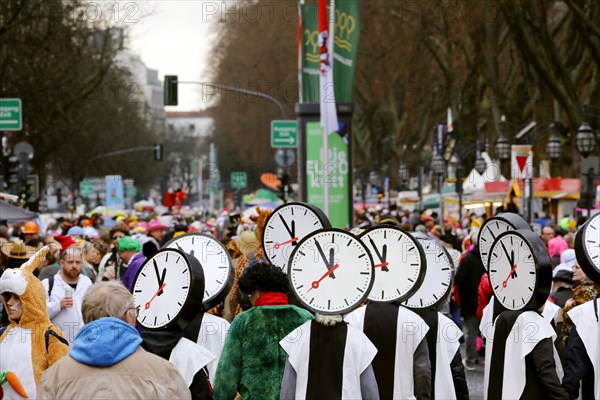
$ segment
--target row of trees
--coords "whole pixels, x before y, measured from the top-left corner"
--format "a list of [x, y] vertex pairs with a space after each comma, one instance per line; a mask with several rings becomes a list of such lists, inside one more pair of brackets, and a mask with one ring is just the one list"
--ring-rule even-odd
[[[475, 1], [431, 0], [427, 1], [361, 1], [361, 38], [354, 94], [354, 145], [356, 166], [368, 169], [381, 167], [418, 154], [431, 152], [432, 127], [437, 123], [445, 121], [447, 108], [451, 107], [463, 157], [468, 165], [473, 165], [475, 140], [486, 136], [491, 152], [498, 136], [501, 116], [506, 114], [508, 139], [512, 142], [520, 127], [533, 120], [541, 123], [559, 120], [569, 128], [572, 137], [563, 139], [566, 150], [562, 164], [553, 168], [556, 175], [577, 176], [578, 157], [574, 149], [574, 137], [583, 119], [581, 104], [600, 105], [600, 3], [594, 0], [489, 0]], [[295, 8], [295, 1], [271, 2], [259, 0], [256, 7], [272, 11], [261, 18], [244, 18], [244, 1], [238, 11], [242, 18], [219, 18], [213, 56], [215, 60], [212, 79], [217, 82], [237, 84], [244, 88], [267, 89], [285, 104], [289, 116], [298, 97], [288, 90], [297, 81], [296, 20], [287, 10]], [[220, 106], [215, 108], [216, 138], [221, 153], [229, 163], [268, 163], [273, 159], [268, 140], [268, 121], [277, 117], [276, 109], [264, 101], [221, 94]], [[542, 155], [548, 136], [541, 134], [533, 147], [537, 157]], [[592, 122], [600, 121], [586, 116]]]
[[153, 126], [145, 108], [141, 85], [117, 60], [121, 51], [127, 13], [120, 14], [113, 4], [88, 2], [81, 0], [3, 0], [0, 5], [0, 98], [17, 97], [23, 99], [24, 131], [10, 133], [11, 142], [28, 141], [35, 147], [34, 170], [44, 179], [48, 176], [64, 180], [74, 187], [85, 177], [119, 174], [126, 178], [133, 178], [142, 188], [157, 182], [155, 170], [143, 166], [152, 162], [152, 152], [133, 154], [88, 163], [93, 156], [111, 151], [132, 147], [152, 144], [161, 140], [160, 127]]

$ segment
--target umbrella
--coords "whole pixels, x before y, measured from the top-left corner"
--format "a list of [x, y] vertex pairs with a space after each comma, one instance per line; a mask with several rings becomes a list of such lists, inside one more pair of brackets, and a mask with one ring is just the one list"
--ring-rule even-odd
[[25, 221], [32, 220], [38, 217], [37, 213], [27, 210], [17, 206], [12, 205], [4, 201], [0, 201], [0, 220], [5, 220], [10, 223], [20, 221]]

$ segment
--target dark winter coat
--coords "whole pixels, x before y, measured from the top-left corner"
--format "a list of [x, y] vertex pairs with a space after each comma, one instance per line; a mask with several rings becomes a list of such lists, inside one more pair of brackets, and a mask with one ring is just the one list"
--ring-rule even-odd
[[480, 255], [478, 246], [475, 246], [474, 249], [465, 256], [460, 263], [455, 278], [455, 284], [457, 285], [460, 302], [461, 314], [463, 317], [474, 316], [476, 315], [478, 304], [478, 289], [481, 278], [485, 271]]

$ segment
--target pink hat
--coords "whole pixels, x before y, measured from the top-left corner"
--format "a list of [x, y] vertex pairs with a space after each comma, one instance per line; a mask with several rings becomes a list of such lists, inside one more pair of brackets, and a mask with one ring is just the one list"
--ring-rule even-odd
[[149, 233], [153, 231], [159, 230], [163, 230], [167, 229], [167, 226], [162, 224], [160, 221], [156, 220], [151, 220], [148, 224], [146, 228], [146, 232]]

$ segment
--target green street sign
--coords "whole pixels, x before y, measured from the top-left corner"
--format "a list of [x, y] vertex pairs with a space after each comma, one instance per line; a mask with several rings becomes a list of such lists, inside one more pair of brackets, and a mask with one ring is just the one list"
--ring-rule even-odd
[[296, 120], [272, 120], [271, 123], [271, 148], [294, 148], [298, 147], [298, 143], [297, 124]]
[[80, 195], [86, 197], [93, 196], [94, 194], [94, 183], [90, 181], [80, 181], [79, 185], [79, 189]]
[[9, 98], [5, 99], [0, 99], [0, 131], [15, 131], [22, 130], [22, 106], [21, 99], [15, 98]]
[[231, 175], [231, 188], [234, 189], [245, 189], [247, 186], [247, 176], [246, 172], [232, 172]]

